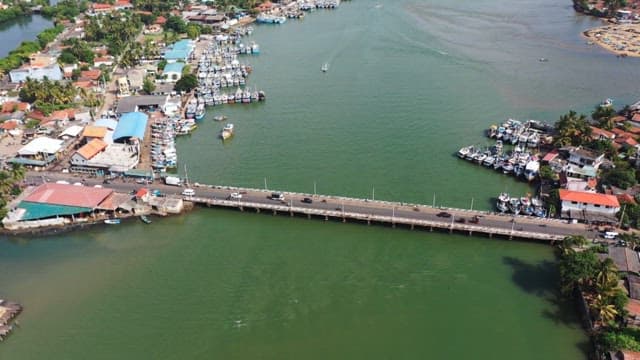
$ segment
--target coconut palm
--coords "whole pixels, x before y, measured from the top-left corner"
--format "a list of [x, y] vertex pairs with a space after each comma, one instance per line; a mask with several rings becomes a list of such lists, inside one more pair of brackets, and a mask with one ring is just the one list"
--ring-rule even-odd
[[556, 145], [562, 146], [571, 145], [578, 146], [589, 141], [591, 133], [591, 128], [586, 119], [586, 115], [582, 114], [578, 115], [575, 111], [571, 110], [568, 114], [562, 115], [556, 125], [556, 130], [557, 134], [556, 141]]
[[605, 298], [598, 294], [591, 305], [591, 310], [595, 313], [596, 317], [603, 325], [608, 323], [614, 320], [618, 314], [618, 312], [615, 307], [615, 305], [609, 303]]
[[597, 270], [596, 281], [596, 287], [597, 291], [600, 295], [608, 297], [611, 296], [618, 285], [618, 270], [610, 257], [600, 262]]

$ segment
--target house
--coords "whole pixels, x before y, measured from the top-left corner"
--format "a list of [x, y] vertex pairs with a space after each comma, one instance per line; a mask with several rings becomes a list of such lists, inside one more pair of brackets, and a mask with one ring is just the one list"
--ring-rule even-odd
[[63, 74], [58, 64], [52, 64], [40, 67], [35, 67], [30, 65], [26, 65], [17, 69], [11, 70], [9, 74], [11, 82], [14, 83], [24, 82], [28, 78], [35, 80], [42, 80], [46, 77], [50, 80], [63, 80]]
[[93, 3], [90, 8], [89, 13], [91, 15], [96, 15], [109, 13], [113, 11], [114, 10], [112, 5], [108, 4], [98, 3]]
[[182, 74], [182, 70], [184, 69], [185, 65], [184, 63], [180, 62], [173, 62], [175, 63], [170, 63], [165, 66], [163, 73], [166, 77], [167, 81], [171, 82], [175, 82], [179, 80], [181, 78]]
[[127, 78], [129, 86], [129, 90], [133, 92], [137, 92], [143, 89], [144, 79], [146, 72], [145, 70], [132, 69], [127, 72]]
[[94, 81], [99, 80], [102, 74], [102, 71], [98, 69], [94, 69], [92, 70], [87, 70], [81, 71], [80, 77], [79, 80], [90, 80]]
[[100, 139], [93, 139], [83, 146], [77, 151], [73, 154], [70, 161], [72, 165], [77, 166], [87, 166], [88, 161], [107, 148], [108, 144]]
[[57, 155], [63, 150], [63, 140], [53, 139], [46, 137], [38, 137], [32, 140], [18, 151], [17, 157], [8, 160], [9, 163], [20, 164], [33, 167], [45, 167], [47, 166], [57, 159]]
[[592, 126], [591, 127], [591, 138], [594, 140], [599, 141], [603, 141], [607, 140], [612, 141], [615, 139], [616, 135], [615, 133], [602, 129]]
[[129, 10], [133, 8], [133, 4], [127, 0], [116, 0], [114, 4], [114, 10], [120, 11], [121, 10]]
[[105, 136], [107, 132], [107, 128], [102, 126], [88, 125], [90, 126], [86, 126], [82, 134], [82, 137], [86, 140], [84, 141], [89, 142], [95, 139], [103, 139]]
[[94, 58], [94, 65], [95, 67], [99, 67], [103, 65], [106, 66], [112, 66], [114, 63], [114, 58], [111, 56], [105, 56], [101, 57], [98, 57]]
[[136, 201], [148, 202], [149, 200], [150, 194], [148, 189], [146, 188], [140, 188], [136, 193], [135, 195]]
[[117, 114], [122, 114], [131, 112], [135, 112], [145, 110], [164, 110], [165, 107], [168, 101], [168, 96], [139, 95], [135, 96], [131, 96], [120, 99], [117, 106], [116, 111]]
[[139, 112], [130, 112], [122, 114], [113, 135], [113, 140], [116, 142], [122, 142], [134, 138], [140, 140], [144, 139], [148, 117], [146, 114]]
[[618, 199], [613, 195], [568, 190], [560, 188], [559, 193], [561, 204], [561, 218], [577, 219], [588, 222], [598, 222], [613, 223], [617, 222], [615, 215], [620, 209], [620, 205]]
[[590, 150], [585, 149], [581, 148], [574, 148], [569, 151], [569, 157], [568, 161], [572, 164], [580, 166], [592, 166], [596, 171], [602, 163], [604, 159], [604, 154], [598, 154]]

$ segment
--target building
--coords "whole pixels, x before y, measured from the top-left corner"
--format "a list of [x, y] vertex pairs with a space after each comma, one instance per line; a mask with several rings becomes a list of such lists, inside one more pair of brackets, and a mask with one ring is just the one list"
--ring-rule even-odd
[[129, 96], [131, 93], [128, 80], [126, 76], [122, 76], [124, 77], [120, 77], [117, 79], [118, 95], [121, 96]]
[[178, 81], [181, 77], [182, 76], [182, 72], [185, 66], [185, 64], [181, 62], [173, 62], [175, 63], [170, 63], [166, 65], [162, 73], [166, 76], [166, 80], [170, 82], [174, 82]]
[[146, 130], [148, 118], [146, 114], [139, 112], [129, 112], [122, 115], [114, 132], [113, 137], [114, 142], [122, 142], [133, 139], [143, 140]]
[[122, 114], [131, 112], [146, 111], [144, 110], [151, 111], [160, 110], [164, 111], [166, 105], [168, 100], [168, 96], [139, 95], [135, 96], [130, 96], [119, 100], [118, 105], [116, 109], [116, 114]]
[[569, 157], [568, 161], [572, 164], [580, 166], [592, 166], [596, 171], [602, 163], [604, 159], [604, 154], [598, 154], [592, 151], [586, 149], [580, 148], [574, 148], [569, 151]]
[[68, 216], [72, 218], [77, 217], [86, 217], [91, 215], [97, 211], [111, 209], [103, 209], [100, 205], [106, 202], [112, 197], [114, 193], [111, 189], [80, 186], [52, 183], [46, 183], [37, 187], [20, 202], [3, 221], [5, 228], [10, 223], [56, 218]]
[[72, 155], [70, 161], [73, 166], [87, 166], [88, 161], [107, 148], [108, 144], [100, 139], [93, 139], [82, 147]]
[[52, 64], [40, 67], [36, 67], [29, 65], [24, 66], [20, 68], [9, 71], [10, 79], [12, 83], [18, 83], [23, 82], [30, 78], [34, 80], [43, 80], [46, 76], [49, 80], [58, 81], [63, 79], [63, 74], [60, 68], [57, 64]]
[[21, 148], [18, 152], [17, 157], [8, 160], [9, 163], [14, 163], [34, 167], [45, 167], [57, 159], [57, 156], [63, 148], [63, 140], [53, 139], [46, 137], [37, 137]]
[[192, 40], [184, 39], [177, 42], [170, 46], [163, 56], [164, 59], [169, 63], [179, 61], [186, 62], [193, 51], [195, 46]]
[[143, 89], [145, 74], [146, 76], [146, 70], [132, 69], [127, 72], [127, 77], [129, 88], [131, 92], [137, 92]]
[[577, 219], [588, 222], [598, 222], [613, 223], [617, 222], [615, 215], [620, 209], [620, 205], [616, 196], [596, 193], [573, 191], [560, 188], [559, 193], [561, 204], [561, 218]]
[[108, 129], [106, 127], [93, 125], [85, 126], [82, 136], [87, 143], [90, 142], [95, 139], [98, 139], [103, 140], [106, 135]]

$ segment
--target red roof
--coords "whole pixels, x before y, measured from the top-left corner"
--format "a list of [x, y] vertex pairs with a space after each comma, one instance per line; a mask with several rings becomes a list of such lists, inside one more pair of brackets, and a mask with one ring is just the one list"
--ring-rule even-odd
[[635, 113], [632, 117], [632, 119], [630, 120], [635, 121], [640, 121], [640, 113]]
[[45, 183], [37, 188], [23, 200], [30, 202], [80, 207], [95, 208], [106, 198], [113, 193], [113, 189], [99, 188], [52, 183]]
[[10, 113], [13, 112], [17, 105], [17, 103], [12, 101], [8, 101], [2, 104], [2, 112], [6, 113]]
[[101, 74], [101, 70], [97, 69], [93, 70], [91, 70], [81, 71], [81, 75], [80, 77], [84, 79], [97, 80], [99, 79]]
[[621, 194], [616, 195], [619, 201], [622, 202], [634, 204], [636, 204], [635, 199], [634, 197], [629, 194], [625, 193]]
[[558, 151], [555, 149], [545, 155], [542, 160], [544, 162], [549, 162], [554, 159], [554, 158], [558, 156]]
[[147, 195], [148, 194], [148, 190], [145, 188], [140, 188], [137, 192], [135, 196], [137, 197], [135, 198], [141, 198]]
[[11, 120], [3, 122], [0, 126], [0, 128], [4, 130], [11, 130], [15, 129], [18, 125], [16, 121]]
[[624, 360], [640, 360], [640, 352], [633, 351], [629, 350], [621, 350], [620, 353], [622, 353], [623, 358], [621, 359]]
[[164, 24], [168, 21], [167, 20], [166, 18], [162, 16], [158, 16], [155, 21], [155, 24], [163, 25]]
[[560, 199], [563, 201], [568, 201], [598, 205], [614, 207], [620, 207], [618, 200], [615, 196], [597, 193], [582, 192], [563, 189], [559, 190]]
[[95, 2], [92, 6], [94, 10], [107, 10], [112, 8], [112, 5], [108, 4], [96, 3]]
[[592, 126], [591, 127], [593, 136], [601, 137], [605, 137], [606, 138], [611, 139], [615, 137], [614, 133], [611, 132], [603, 129]]

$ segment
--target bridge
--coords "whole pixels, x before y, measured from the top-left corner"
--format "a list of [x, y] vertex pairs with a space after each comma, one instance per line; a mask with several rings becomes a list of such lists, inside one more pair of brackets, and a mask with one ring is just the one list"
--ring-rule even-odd
[[[418, 204], [346, 197], [289, 192], [279, 192], [284, 195], [284, 200], [275, 200], [271, 198], [272, 190], [213, 185], [193, 184], [195, 195], [191, 196], [180, 195], [185, 188], [160, 184], [140, 185], [130, 181], [115, 180], [108, 184], [101, 185], [122, 192], [129, 192], [144, 186], [159, 190], [168, 195], [180, 196], [185, 200], [201, 206], [233, 209], [244, 212], [263, 213], [329, 221], [335, 221], [408, 228], [414, 230], [438, 231], [514, 239], [535, 240], [549, 242], [558, 241], [569, 235], [582, 235], [588, 238], [593, 238], [598, 235], [583, 224], [573, 224], [563, 220], [520, 216], [484, 211], [459, 209]], [[64, 180], [75, 183], [79, 177], [68, 174], [50, 173], [45, 175], [48, 181]], [[101, 178], [87, 178], [84, 183], [89, 186], [103, 183]], [[45, 180], [44, 175], [30, 176], [30, 181], [39, 182]], [[231, 193], [241, 194], [241, 198], [231, 199]]]

